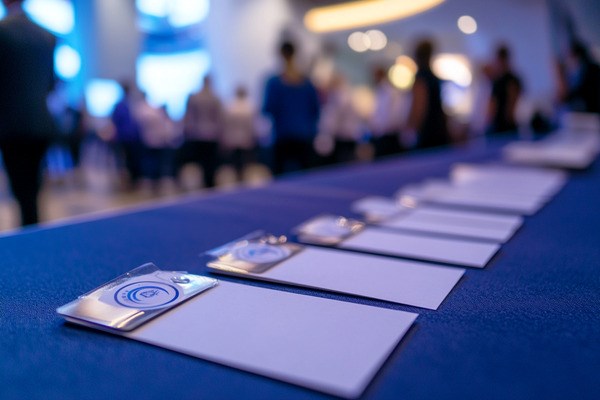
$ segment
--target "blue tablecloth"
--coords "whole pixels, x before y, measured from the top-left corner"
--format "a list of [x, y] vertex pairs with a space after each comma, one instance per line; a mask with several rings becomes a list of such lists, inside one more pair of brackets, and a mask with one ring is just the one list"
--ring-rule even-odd
[[[56, 308], [110, 279], [150, 260], [163, 269], [187, 270], [194, 273], [207, 274], [203, 252], [257, 229], [286, 234], [297, 224], [317, 214], [327, 212], [350, 215], [350, 203], [366, 195], [392, 195], [400, 186], [431, 177], [446, 177], [451, 164], [458, 161], [480, 162], [498, 160], [498, 146], [477, 145], [391, 158], [383, 161], [289, 176], [262, 188], [219, 192], [87, 222], [30, 230], [0, 239], [0, 399], [150, 399], [163, 398], [296, 399], [328, 397], [317, 392], [112, 335], [67, 324], [54, 312]], [[354, 297], [257, 282], [247, 284], [421, 313], [418, 320], [363, 394], [366, 399], [598, 399], [600, 392], [600, 168], [598, 162], [588, 171], [572, 173], [568, 184], [545, 208], [530, 218], [484, 270], [470, 270], [437, 312]], [[229, 276], [220, 279], [238, 281]]]

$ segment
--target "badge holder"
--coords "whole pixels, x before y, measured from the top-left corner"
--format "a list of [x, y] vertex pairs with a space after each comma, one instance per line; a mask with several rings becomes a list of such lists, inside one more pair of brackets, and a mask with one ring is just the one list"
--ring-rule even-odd
[[179, 271], [163, 271], [150, 262], [134, 269], [58, 308], [57, 312], [68, 321], [78, 324], [115, 333], [130, 331], [198, 294], [219, 284], [216, 279], [190, 274]]
[[208, 267], [224, 273], [228, 272], [238, 274], [260, 274], [265, 272], [281, 262], [290, 258], [300, 252], [303, 248], [300, 244], [289, 243], [286, 236], [277, 236], [260, 231], [256, 231], [239, 239], [209, 251], [205, 253], [218, 258], [207, 263]]
[[398, 217], [411, 211], [419, 205], [415, 198], [400, 198], [396, 199], [374, 196], [369, 196], [354, 202], [351, 207], [352, 211], [362, 215], [368, 223], [376, 224]]
[[303, 223], [295, 228], [294, 231], [300, 242], [328, 246], [334, 246], [362, 231], [365, 227], [365, 223], [360, 221], [346, 218], [341, 216], [331, 215], [328, 214], [315, 217]]

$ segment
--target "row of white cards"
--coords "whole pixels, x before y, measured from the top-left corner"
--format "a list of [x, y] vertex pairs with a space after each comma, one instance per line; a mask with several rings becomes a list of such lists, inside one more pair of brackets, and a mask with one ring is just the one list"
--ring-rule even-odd
[[[355, 203], [352, 208], [373, 223], [338, 243], [336, 248], [302, 246], [301, 251], [276, 263], [265, 271], [258, 272], [237, 268], [220, 269], [209, 263], [212, 271], [240, 277], [326, 290], [432, 309], [437, 309], [466, 271], [462, 268], [432, 264], [427, 261], [482, 268], [523, 223], [520, 214], [530, 214], [546, 203], [565, 181], [565, 174], [539, 170], [488, 166], [458, 165], [452, 171], [445, 194], [417, 196], [412, 192], [409, 200], [402, 190], [397, 199], [367, 198]], [[224, 282], [220, 286], [200, 295], [169, 313], [131, 333], [129, 337], [203, 358], [340, 396], [353, 397], [360, 395], [386, 358], [414, 321], [416, 314], [268, 290]], [[199, 314], [212, 316], [219, 324], [191, 323]], [[264, 252], [256, 255], [273, 262], [272, 253]], [[345, 249], [382, 254], [362, 254]], [[388, 255], [421, 260], [401, 260]], [[475, 205], [477, 212], [468, 208]], [[520, 205], [527, 201], [527, 208]]]
[[[529, 169], [474, 165], [458, 165], [452, 169], [449, 181], [432, 191], [429, 182], [407, 191], [403, 190], [393, 199], [370, 197], [354, 203], [353, 210], [362, 214], [369, 223], [358, 230], [346, 219], [333, 219], [342, 223], [326, 227], [327, 234], [343, 234], [333, 248], [294, 244], [273, 237], [257, 240], [239, 240], [218, 249], [219, 258], [208, 264], [212, 271], [241, 277], [331, 291], [431, 309], [437, 309], [465, 273], [463, 266], [483, 268], [504, 243], [516, 232], [523, 222], [521, 215], [531, 214], [544, 204], [560, 189], [566, 178], [563, 173]], [[352, 398], [361, 394], [417, 317], [414, 313], [303, 295], [220, 281], [217, 285], [123, 336], [334, 395]], [[251, 261], [262, 261], [266, 268], [253, 269]]]
[[600, 116], [595, 113], [568, 113], [563, 116], [561, 123], [562, 128], [550, 134], [542, 140], [536, 141], [520, 141], [511, 143], [503, 148], [503, 156], [510, 162], [528, 165], [560, 168], [581, 169], [588, 168], [600, 153]]

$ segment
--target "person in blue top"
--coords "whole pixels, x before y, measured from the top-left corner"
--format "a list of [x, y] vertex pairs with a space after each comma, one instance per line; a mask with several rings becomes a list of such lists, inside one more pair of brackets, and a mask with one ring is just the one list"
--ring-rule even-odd
[[268, 79], [265, 89], [262, 111], [271, 117], [273, 126], [274, 148], [273, 173], [277, 175], [286, 172], [309, 168], [314, 165], [315, 155], [313, 142], [317, 134], [317, 127], [320, 111], [320, 104], [316, 88], [308, 78], [298, 70], [294, 61], [295, 47], [291, 42], [285, 42], [281, 45], [280, 52], [284, 62], [283, 72]]
[[132, 187], [137, 184], [142, 175], [141, 162], [142, 164], [142, 147], [139, 123], [133, 115], [134, 101], [132, 97], [132, 88], [128, 82], [121, 82], [121, 87], [123, 92], [123, 96], [115, 106], [111, 114], [111, 120], [115, 129], [115, 145], [118, 158], [124, 162]]

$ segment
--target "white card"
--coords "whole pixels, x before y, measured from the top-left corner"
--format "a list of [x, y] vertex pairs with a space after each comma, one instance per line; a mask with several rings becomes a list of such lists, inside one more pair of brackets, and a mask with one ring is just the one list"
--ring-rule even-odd
[[353, 211], [362, 214], [376, 225], [388, 228], [400, 229], [488, 240], [502, 243], [507, 241], [522, 224], [522, 218], [518, 216], [502, 215], [472, 211], [464, 211], [421, 205], [410, 207], [400, 205], [398, 201], [390, 198], [372, 196], [356, 201], [352, 206]]
[[471, 211], [463, 211], [422, 206], [413, 209], [409, 209], [395, 217], [377, 224], [383, 227], [412, 230], [422, 232], [427, 232], [494, 241], [501, 243], [506, 242], [522, 224], [522, 218], [518, 216], [501, 215]]
[[538, 211], [546, 202], [546, 198], [539, 196], [531, 196], [516, 194], [513, 192], [506, 193], [501, 190], [493, 190], [489, 188], [483, 188], [474, 186], [470, 187], [465, 185], [454, 185], [448, 181], [432, 180], [420, 185], [406, 187], [400, 190], [397, 195], [404, 201], [415, 200], [420, 203], [427, 203], [491, 211], [510, 212], [523, 215], [531, 215]]
[[413, 235], [402, 233], [398, 231], [392, 231], [379, 228], [370, 227], [342, 242], [337, 246], [344, 248], [403, 257], [407, 257], [430, 261], [447, 263], [471, 267], [483, 268], [499, 249], [500, 244], [479, 242], [470, 240], [449, 238], [437, 238], [420, 235]]
[[277, 291], [221, 281], [218, 286], [198, 295], [165, 314], [124, 335], [130, 338], [229, 366], [338, 396], [353, 398], [361, 394], [417, 317], [417, 314]]
[[557, 135], [538, 142], [513, 142], [503, 148], [503, 155], [508, 161], [521, 164], [554, 167], [561, 168], [584, 169], [589, 167], [596, 158], [600, 147], [600, 140], [597, 132], [580, 132], [578, 133]]
[[249, 278], [326, 290], [360, 296], [431, 309], [437, 309], [463, 275], [464, 269], [440, 266], [424, 263], [392, 259], [385, 257], [354, 253], [339, 250], [306, 246], [302, 251], [262, 273], [242, 272], [221, 269], [211, 262], [207, 266], [216, 272]]
[[475, 188], [483, 190], [489, 190], [503, 194], [513, 194], [521, 196], [549, 198], [562, 188], [566, 182], [567, 176], [564, 172], [560, 171], [536, 168], [495, 165], [491, 164], [471, 164], [461, 163], [453, 166], [450, 175], [452, 183], [459, 186]]

